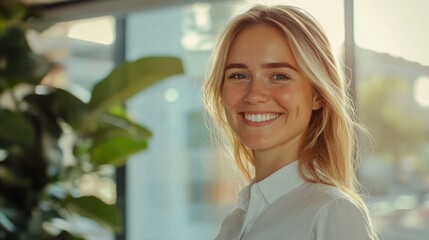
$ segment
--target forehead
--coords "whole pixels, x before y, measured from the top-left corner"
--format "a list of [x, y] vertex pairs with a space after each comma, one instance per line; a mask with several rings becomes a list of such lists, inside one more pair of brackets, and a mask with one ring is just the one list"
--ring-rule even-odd
[[284, 33], [277, 29], [271, 26], [262, 24], [254, 26], [246, 28], [238, 33], [232, 42], [227, 59], [227, 63], [247, 61], [252, 62], [262, 61], [273, 62], [281, 62], [285, 61], [296, 65], [296, 61], [291, 49], [290, 45]]

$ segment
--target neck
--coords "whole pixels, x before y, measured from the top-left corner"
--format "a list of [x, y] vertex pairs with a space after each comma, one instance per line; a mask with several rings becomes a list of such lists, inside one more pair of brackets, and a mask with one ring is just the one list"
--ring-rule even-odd
[[255, 181], [258, 182], [263, 180], [269, 176], [283, 167], [299, 159], [299, 149], [303, 142], [303, 133], [302, 133], [290, 139], [275, 146], [268, 148], [260, 150], [253, 150], [254, 156], [255, 177]]
[[293, 162], [298, 159], [298, 147], [293, 146], [287, 149], [283, 149], [266, 151], [254, 151], [255, 161], [255, 182], [261, 181], [283, 167]]

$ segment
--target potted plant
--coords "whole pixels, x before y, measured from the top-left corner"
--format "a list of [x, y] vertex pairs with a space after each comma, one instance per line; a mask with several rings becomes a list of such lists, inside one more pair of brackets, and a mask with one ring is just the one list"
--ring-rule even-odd
[[[183, 68], [180, 60], [173, 57], [149, 57], [117, 66], [107, 77], [99, 81], [92, 90], [90, 102], [84, 102], [66, 90], [40, 85], [41, 80], [49, 72], [51, 65], [46, 59], [33, 53], [26, 40], [24, 22], [30, 16], [26, 6], [16, 0], [1, 0], [0, 5], [0, 177], [0, 239], [84, 239], [84, 236], [70, 227], [70, 219], [77, 215], [88, 218], [116, 232], [121, 231], [121, 217], [115, 205], [105, 203], [96, 196], [82, 194], [79, 187], [79, 181], [89, 174], [99, 174], [102, 166], [109, 165], [120, 166], [124, 164], [128, 156], [147, 148], [147, 142], [151, 134], [146, 128], [133, 121], [126, 113], [123, 104], [127, 99], [154, 83], [173, 75], [183, 73]], [[66, 153], [71, 153], [72, 163], [65, 164]], [[68, 139], [64, 145], [65, 136]]]

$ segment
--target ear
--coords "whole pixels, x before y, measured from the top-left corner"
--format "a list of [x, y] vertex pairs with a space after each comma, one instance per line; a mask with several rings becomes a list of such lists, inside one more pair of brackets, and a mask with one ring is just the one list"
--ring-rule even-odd
[[317, 110], [321, 108], [322, 106], [322, 101], [320, 97], [316, 92], [313, 97], [312, 110]]

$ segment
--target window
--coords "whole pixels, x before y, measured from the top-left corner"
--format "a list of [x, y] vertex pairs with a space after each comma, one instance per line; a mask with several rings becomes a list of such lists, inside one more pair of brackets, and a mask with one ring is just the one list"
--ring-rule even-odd
[[362, 161], [359, 173], [360, 179], [372, 196], [368, 200], [370, 209], [374, 215], [376, 224], [385, 240], [402, 239], [418, 240], [427, 238], [429, 219], [429, 146], [429, 59], [428, 32], [418, 30], [426, 28], [423, 20], [428, 13], [429, 5], [426, 1], [410, 1], [406, 3], [399, 1], [381, 1], [355, 1], [356, 71], [356, 89], [360, 118], [369, 127], [377, 146], [371, 149], [368, 138], [362, 138], [361, 143], [364, 150], [361, 155]]

